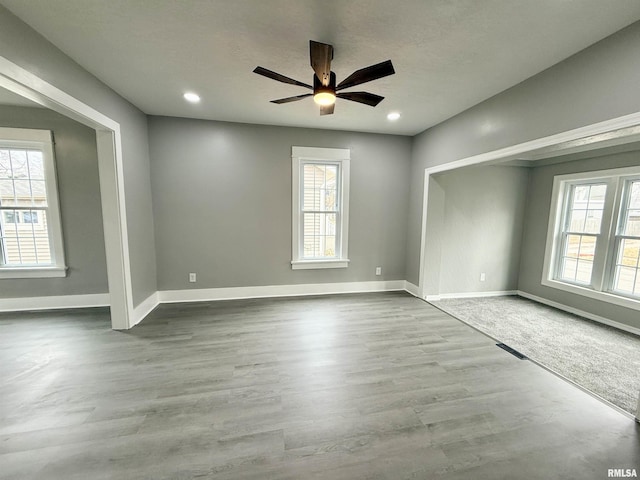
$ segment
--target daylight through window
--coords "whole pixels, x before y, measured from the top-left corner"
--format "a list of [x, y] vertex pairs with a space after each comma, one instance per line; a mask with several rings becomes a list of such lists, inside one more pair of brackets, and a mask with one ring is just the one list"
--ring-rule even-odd
[[293, 215], [292, 265], [293, 269], [312, 268], [339, 268], [347, 266], [348, 206], [349, 150], [305, 147], [293, 147], [292, 153], [293, 163]]
[[56, 274], [39, 275], [37, 269], [64, 270], [61, 232], [59, 218], [51, 136], [50, 131], [0, 128], [0, 278], [22, 277], [21, 271], [30, 271], [29, 276], [61, 276]]
[[603, 172], [595, 172], [555, 177], [553, 194], [555, 210], [548, 236], [544, 270], [542, 283], [545, 285], [639, 309], [640, 291], [640, 166]]

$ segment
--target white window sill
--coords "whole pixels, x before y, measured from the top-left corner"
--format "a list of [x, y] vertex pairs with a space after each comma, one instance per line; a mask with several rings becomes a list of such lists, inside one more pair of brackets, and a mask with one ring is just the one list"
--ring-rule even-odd
[[347, 268], [349, 263], [349, 259], [332, 259], [330, 260], [304, 260], [292, 261], [291, 264], [293, 270], [304, 269], [317, 269], [340, 268]]
[[636, 310], [640, 310], [640, 300], [637, 300], [619, 295], [609, 292], [604, 292], [593, 290], [588, 288], [566, 283], [556, 280], [551, 280], [543, 279], [541, 283], [545, 286], [556, 289], [583, 296], [624, 307]]
[[57, 266], [53, 267], [0, 267], [0, 279], [14, 279], [37, 278], [56, 278], [66, 277], [67, 267], [65, 266], [60, 267]]

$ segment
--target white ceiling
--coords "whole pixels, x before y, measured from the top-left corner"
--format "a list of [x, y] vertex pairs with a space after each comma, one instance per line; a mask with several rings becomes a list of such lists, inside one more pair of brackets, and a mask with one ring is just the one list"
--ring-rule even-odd
[[[624, 27], [640, 19], [640, 0], [625, 0], [322, 0], [0, 0], [6, 7], [85, 68], [147, 114], [253, 123], [414, 135], [522, 81]], [[308, 48], [309, 39], [332, 44], [335, 52], [332, 66], [339, 81], [357, 69], [391, 58], [397, 74], [355, 88], [387, 97], [375, 108], [338, 99], [334, 115], [321, 117], [312, 99], [277, 106], [268, 100], [306, 93], [301, 87], [279, 83], [251, 72], [258, 65], [310, 84], [312, 80]], [[200, 105], [186, 104], [181, 95], [186, 90], [196, 91], [203, 98]], [[401, 111], [402, 118], [393, 124], [385, 119], [389, 111]]]

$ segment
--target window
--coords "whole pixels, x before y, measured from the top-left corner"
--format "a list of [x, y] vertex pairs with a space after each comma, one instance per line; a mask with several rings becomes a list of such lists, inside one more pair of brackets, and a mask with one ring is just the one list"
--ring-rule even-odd
[[640, 179], [625, 182], [619, 226], [615, 238], [615, 249], [616, 253], [612, 287], [614, 291], [640, 298]]
[[0, 128], [0, 278], [19, 278], [65, 276], [64, 255], [63, 250], [51, 132], [43, 130]]
[[344, 149], [301, 147], [292, 147], [292, 176], [293, 180], [292, 203], [293, 220], [292, 233], [292, 269], [329, 268], [344, 268], [348, 266], [348, 219], [350, 150]]
[[552, 207], [542, 283], [548, 286], [640, 310], [640, 167], [559, 176], [554, 179]]

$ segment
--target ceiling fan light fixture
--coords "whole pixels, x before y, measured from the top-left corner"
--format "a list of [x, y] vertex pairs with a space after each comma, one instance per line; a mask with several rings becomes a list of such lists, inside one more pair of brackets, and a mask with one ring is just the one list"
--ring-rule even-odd
[[315, 103], [322, 106], [326, 106], [331, 105], [335, 103], [336, 99], [335, 93], [328, 91], [320, 91], [315, 93], [313, 98]]

